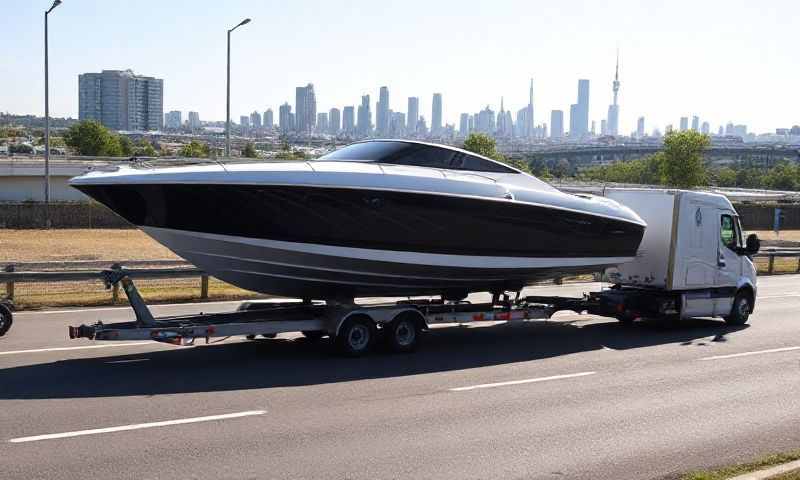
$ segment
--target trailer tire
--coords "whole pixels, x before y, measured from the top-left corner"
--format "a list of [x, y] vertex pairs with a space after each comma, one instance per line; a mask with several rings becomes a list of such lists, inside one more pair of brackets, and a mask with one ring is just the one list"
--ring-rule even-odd
[[730, 314], [724, 317], [725, 322], [730, 325], [745, 325], [749, 319], [749, 316], [752, 310], [751, 297], [749, 293], [741, 289], [735, 296]]
[[302, 335], [306, 338], [311, 341], [319, 341], [327, 334], [323, 331], [319, 330], [305, 330], [301, 331]]
[[366, 315], [354, 315], [344, 321], [340, 327], [335, 339], [335, 346], [338, 353], [350, 357], [359, 357], [369, 352], [375, 340], [377, 333], [377, 329], [373, 320]]
[[407, 311], [396, 316], [384, 329], [384, 340], [390, 351], [398, 353], [408, 353], [417, 349], [419, 345], [422, 330], [421, 325], [423, 321], [418, 313]]
[[616, 316], [616, 319], [624, 326], [632, 326], [636, 319], [636, 317], [628, 313], [621, 313]]
[[3, 336], [10, 329], [13, 322], [12, 315], [11, 311], [6, 305], [0, 304], [0, 336]]

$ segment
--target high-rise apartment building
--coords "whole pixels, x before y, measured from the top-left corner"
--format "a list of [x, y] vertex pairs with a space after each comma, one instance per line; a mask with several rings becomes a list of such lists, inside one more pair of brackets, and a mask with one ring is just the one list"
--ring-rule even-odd
[[637, 125], [637, 138], [643, 138], [645, 135], [645, 116], [644, 118], [643, 116], [638, 118]]
[[564, 116], [563, 111], [559, 110], [551, 110], [550, 125], [550, 137], [553, 139], [561, 139], [564, 135]]
[[182, 113], [179, 111], [170, 111], [165, 114], [165, 119], [164, 124], [167, 129], [176, 130], [180, 129], [182, 122]]
[[710, 132], [710, 126], [709, 122], [705, 121], [702, 124], [701, 129], [701, 133], [708, 135]]
[[241, 115], [243, 116], [240, 116], [240, 125], [244, 131], [250, 128], [250, 117], [245, 115]]
[[443, 127], [442, 118], [443, 112], [442, 97], [442, 93], [434, 93], [432, 103], [431, 131], [431, 135], [440, 135], [442, 132], [442, 125]]
[[692, 119], [691, 129], [694, 131], [698, 131], [700, 130], [700, 126], [699, 117], [697, 116], [693, 116]]
[[329, 127], [328, 124], [328, 112], [321, 112], [317, 114], [316, 125], [316, 131], [319, 133], [327, 133]]
[[329, 112], [329, 133], [333, 135], [337, 135], [341, 129], [341, 113], [339, 109], [335, 108], [331, 108]]
[[163, 103], [163, 79], [136, 75], [130, 70], [104, 70], [100, 73], [86, 73], [79, 75], [79, 120], [97, 120], [111, 130], [138, 131], [162, 130], [164, 124]]
[[688, 117], [681, 117], [680, 120], [679, 127], [679, 131], [683, 132], [684, 131], [688, 130], [689, 122]]
[[343, 109], [342, 127], [343, 131], [346, 135], [353, 135], [355, 132], [355, 110], [354, 106], [345, 106]]
[[189, 128], [193, 130], [200, 129], [201, 125], [200, 117], [198, 112], [190, 111], [188, 114], [188, 118]]
[[412, 135], [416, 133], [417, 129], [417, 124], [419, 117], [419, 97], [408, 97], [407, 120], [407, 132]]
[[298, 133], [311, 133], [314, 129], [317, 115], [316, 108], [316, 99], [313, 84], [309, 83], [304, 87], [296, 87], [295, 120], [295, 128]]
[[460, 115], [459, 130], [459, 135], [462, 137], [466, 137], [469, 135], [469, 131], [470, 115], [467, 113], [463, 113]]

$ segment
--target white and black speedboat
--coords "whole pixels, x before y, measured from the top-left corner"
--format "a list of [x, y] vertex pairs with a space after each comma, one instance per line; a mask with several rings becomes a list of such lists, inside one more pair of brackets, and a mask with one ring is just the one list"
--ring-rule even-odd
[[216, 277], [237, 286], [259, 292], [302, 298], [351, 298], [364, 296], [441, 294], [457, 298], [473, 291], [514, 291], [531, 282], [558, 274], [591, 272], [634, 259], [646, 225], [632, 210], [606, 198], [570, 195], [509, 166], [457, 148], [402, 140], [375, 140], [351, 144], [313, 161], [199, 165], [149, 169], [124, 167], [112, 172], [93, 172], [71, 179], [71, 185], [103, 204], [182, 257]]

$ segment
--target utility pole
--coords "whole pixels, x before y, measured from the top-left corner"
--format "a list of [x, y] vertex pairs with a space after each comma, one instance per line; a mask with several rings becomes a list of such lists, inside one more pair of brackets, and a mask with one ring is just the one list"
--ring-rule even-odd
[[235, 26], [227, 31], [227, 70], [226, 114], [226, 142], [225, 151], [226, 157], [230, 158], [230, 131], [231, 127], [230, 116], [230, 43], [231, 33], [237, 28], [250, 22], [251, 18], [246, 18]]
[[50, 133], [49, 100], [49, 66], [48, 43], [48, 14], [63, 2], [60, 0], [55, 0], [49, 10], [45, 11], [44, 18], [44, 37], [45, 49], [44, 53], [45, 75], [45, 183], [44, 187], [45, 207], [45, 224], [46, 228], [50, 228], [50, 217], [49, 213], [50, 195], [50, 171], [49, 167], [50, 153]]

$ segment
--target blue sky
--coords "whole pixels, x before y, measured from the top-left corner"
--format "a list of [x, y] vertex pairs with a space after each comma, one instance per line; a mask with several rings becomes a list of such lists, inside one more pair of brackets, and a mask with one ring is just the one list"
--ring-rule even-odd
[[[83, 72], [125, 68], [165, 79], [165, 110], [198, 110], [202, 119], [225, 119], [225, 31], [247, 16], [254, 21], [233, 33], [232, 117], [294, 101], [294, 86], [314, 82], [320, 110], [357, 104], [362, 94], [370, 93], [375, 101], [380, 85], [389, 86], [391, 108], [405, 112], [407, 96], [421, 97], [420, 112], [429, 120], [432, 93], [443, 92], [445, 121], [455, 123], [460, 112], [476, 112], [488, 104], [497, 111], [501, 94], [514, 112], [527, 103], [529, 78], [534, 77], [536, 122], [548, 122], [550, 109], [567, 110], [576, 99], [578, 77], [592, 80], [590, 118], [599, 122], [610, 104], [615, 48], [621, 47], [621, 129], [629, 133], [640, 115], [646, 116], [648, 130], [696, 114], [715, 126], [726, 122], [745, 123], [760, 133], [800, 123], [800, 65], [796, 31], [800, 5], [796, 0], [747, 1], [675, 0], [670, 2], [553, 0], [547, 1], [350, 1], [67, 0], [50, 15], [51, 114], [77, 116], [77, 75]], [[6, 53], [0, 65], [0, 111], [43, 114], [43, 11], [49, 7], [49, 0], [1, 0], [0, 41]]]

